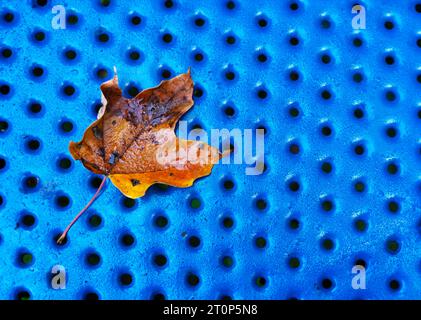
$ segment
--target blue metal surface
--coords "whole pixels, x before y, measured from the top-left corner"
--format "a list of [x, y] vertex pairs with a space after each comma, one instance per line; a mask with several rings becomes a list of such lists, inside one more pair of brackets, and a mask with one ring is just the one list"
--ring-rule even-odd
[[[99, 298], [104, 299], [144, 299], [164, 297], [168, 299], [217, 299], [223, 297], [237, 299], [324, 299], [421, 298], [421, 175], [421, 79], [421, 14], [417, 0], [400, 1], [366, 0], [367, 26], [365, 30], [354, 31], [351, 25], [353, 1], [180, 1], [111, 1], [103, 7], [100, 0], [10, 1], [0, 0], [0, 196], [0, 298], [63, 299]], [[84, 130], [95, 117], [100, 95], [99, 84], [111, 76], [113, 66], [117, 67], [121, 84], [127, 94], [156, 85], [169, 70], [172, 76], [184, 72], [191, 66], [193, 79], [203, 94], [195, 97], [195, 107], [183, 117], [192, 126], [199, 124], [204, 128], [266, 128], [265, 147], [266, 172], [259, 176], [245, 176], [245, 165], [218, 165], [209, 177], [200, 180], [190, 189], [153, 187], [130, 208], [118, 190], [110, 184], [85, 216], [71, 231], [68, 243], [60, 248], [53, 239], [93, 195], [97, 181], [81, 164], [69, 159], [68, 142], [80, 140]], [[355, 290], [351, 288], [352, 265], [366, 264], [367, 290]], [[51, 7], [61, 3], [67, 10], [68, 22], [66, 30], [53, 30]], [[66, 290], [51, 289], [51, 267], [60, 264], [67, 270]], [[155, 256], [161, 254], [167, 258], [165, 266], [156, 266]], [[231, 179], [236, 186], [230, 191], [223, 187], [225, 179]], [[192, 198], [200, 199], [201, 206], [194, 210], [190, 205]], [[132, 276], [129, 286], [121, 283], [124, 273]], [[76, 59], [65, 58], [67, 49], [75, 50]], [[63, 90], [69, 84], [76, 92], [68, 97]], [[224, 256], [232, 257], [232, 267], [223, 266]], [[109, 71], [104, 80], [97, 76], [100, 68]], [[235, 72], [234, 81], [224, 77], [227, 70]], [[290, 71], [298, 71], [298, 81], [291, 80]], [[102, 219], [98, 227], [91, 225], [98, 215]], [[165, 34], [173, 35], [170, 43], [162, 41]], [[298, 191], [291, 190], [290, 182], [298, 182]], [[258, 94], [262, 88], [268, 95], [262, 99]]]

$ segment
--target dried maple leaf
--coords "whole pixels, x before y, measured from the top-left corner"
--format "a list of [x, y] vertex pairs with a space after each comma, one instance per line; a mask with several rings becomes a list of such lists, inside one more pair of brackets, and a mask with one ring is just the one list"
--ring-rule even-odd
[[210, 174], [213, 166], [222, 156], [217, 149], [199, 141], [183, 140], [176, 137], [174, 129], [181, 116], [192, 107], [193, 82], [189, 71], [169, 80], [163, 81], [156, 87], [145, 90], [132, 99], [128, 99], [122, 96], [122, 92], [118, 84], [117, 74], [110, 80], [101, 85], [103, 106], [98, 115], [98, 119], [87, 128], [81, 141], [77, 143], [70, 141], [69, 150], [75, 160], [80, 160], [87, 169], [97, 174], [101, 174], [105, 176], [97, 192], [88, 204], [75, 218], [63, 233], [57, 242], [62, 242], [71, 226], [97, 197], [107, 178], [126, 196], [132, 198], [142, 197], [150, 186], [155, 183], [161, 183], [177, 187], [190, 187], [197, 178]]

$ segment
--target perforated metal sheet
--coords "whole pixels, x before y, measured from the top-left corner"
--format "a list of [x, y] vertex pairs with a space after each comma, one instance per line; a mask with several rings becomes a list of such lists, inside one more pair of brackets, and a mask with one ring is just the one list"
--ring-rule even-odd
[[[97, 298], [106, 299], [222, 299], [308, 299], [421, 298], [420, 196], [421, 192], [421, 88], [421, 1], [398, 1], [375, 0], [362, 2], [367, 12], [367, 29], [355, 31], [351, 27], [353, 1], [116, 1], [35, 1], [0, 1], [0, 14], [0, 298], [63, 299]], [[56, 246], [54, 238], [93, 195], [99, 179], [71, 159], [67, 148], [70, 140], [78, 141], [95, 116], [100, 100], [99, 84], [110, 76], [115, 65], [126, 96], [159, 83], [162, 78], [185, 72], [190, 65], [196, 86], [194, 108], [183, 117], [191, 127], [216, 128], [265, 128], [265, 172], [260, 176], [245, 176], [245, 165], [218, 165], [210, 176], [185, 189], [152, 187], [145, 197], [130, 203], [111, 184], [72, 231], [66, 246]], [[52, 266], [61, 264], [67, 271], [67, 288], [61, 291], [50, 288]], [[53, 30], [51, 8], [58, 3], [67, 8], [67, 29]], [[351, 286], [353, 265], [366, 265], [367, 290], [354, 290]], [[226, 179], [235, 183], [231, 191], [223, 187]]]

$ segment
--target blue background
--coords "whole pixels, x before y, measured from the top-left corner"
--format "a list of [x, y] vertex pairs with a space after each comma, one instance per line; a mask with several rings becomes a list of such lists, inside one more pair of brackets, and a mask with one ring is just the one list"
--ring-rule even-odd
[[[0, 298], [63, 299], [99, 298], [104, 299], [220, 299], [330, 299], [421, 298], [421, 137], [420, 133], [421, 105], [421, 15], [417, 0], [398, 1], [372, 0], [362, 2], [367, 11], [367, 29], [353, 31], [351, 7], [356, 1], [232, 1], [234, 8], [225, 1], [159, 1], [111, 0], [108, 6], [96, 0], [86, 1], [0, 0], [0, 228]], [[94, 194], [98, 180], [77, 161], [66, 168], [69, 141], [79, 141], [85, 129], [95, 118], [100, 98], [99, 84], [111, 77], [113, 65], [117, 67], [121, 86], [127, 96], [145, 88], [157, 85], [162, 78], [185, 72], [190, 65], [196, 88], [194, 108], [183, 117], [191, 128], [265, 128], [265, 173], [259, 176], [245, 176], [245, 165], [218, 165], [209, 177], [199, 180], [189, 189], [153, 187], [129, 209], [122, 194], [109, 183], [101, 196], [71, 231], [67, 245], [56, 246], [54, 239]], [[69, 22], [65, 31], [51, 28], [52, 8], [55, 4], [65, 5]], [[52, 266], [62, 264], [67, 272], [67, 289], [53, 290], [50, 283]], [[352, 268], [356, 263], [366, 266], [367, 290], [355, 290], [351, 288]], [[154, 264], [157, 253], [168, 258], [164, 267]], [[87, 257], [93, 253], [101, 260], [95, 265], [89, 264]], [[96, 214], [103, 219], [96, 228], [89, 223]], [[156, 219], [162, 216], [168, 220], [165, 227], [156, 226]], [[131, 234], [135, 242], [128, 246], [120, 239]], [[232, 257], [233, 265], [227, 268], [222, 262], [224, 256]], [[132, 282], [128, 285], [121, 282], [122, 274], [130, 274]], [[76, 59], [65, 58], [67, 50], [75, 50]], [[63, 90], [70, 85], [76, 92], [68, 97]], [[228, 191], [223, 185], [229, 179], [235, 187]], [[191, 208], [192, 198], [200, 201], [200, 208]], [[173, 35], [170, 44], [163, 41], [164, 34]], [[98, 41], [102, 34], [108, 34], [108, 42]], [[62, 195], [70, 204], [61, 208]], [[235, 73], [232, 81], [225, 76], [228, 71]], [[234, 224], [227, 228], [227, 216]], [[188, 279], [199, 280], [196, 286]]]

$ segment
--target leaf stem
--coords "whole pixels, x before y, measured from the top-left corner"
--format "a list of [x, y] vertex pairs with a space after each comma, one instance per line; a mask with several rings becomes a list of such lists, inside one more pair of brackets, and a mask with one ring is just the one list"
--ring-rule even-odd
[[101, 183], [93, 197], [91, 199], [85, 207], [77, 214], [66, 228], [57, 241], [57, 244], [62, 244], [63, 242], [66, 238], [69, 231], [74, 224], [91, 205], [96, 199], [99, 196], [100, 192], [105, 184], [106, 180], [107, 180], [107, 176], [105, 175]]

